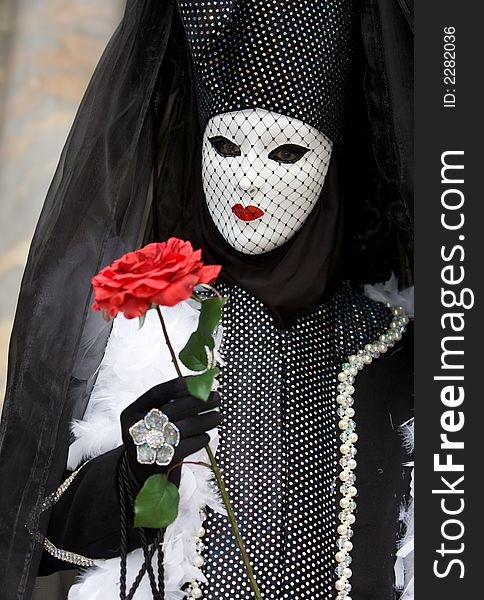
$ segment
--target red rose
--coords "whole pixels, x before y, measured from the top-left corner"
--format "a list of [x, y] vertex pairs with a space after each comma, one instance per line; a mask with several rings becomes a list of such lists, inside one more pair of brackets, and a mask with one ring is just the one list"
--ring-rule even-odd
[[190, 297], [196, 284], [210, 283], [215, 280], [222, 267], [218, 265], [204, 265], [201, 259], [201, 250], [194, 251], [191, 243], [177, 238], [171, 238], [166, 242], [149, 244], [143, 248], [126, 254], [103, 269], [92, 280], [95, 299], [92, 309], [106, 311], [112, 317], [122, 311], [127, 318], [141, 317], [153, 304], [168, 306], [173, 306]]

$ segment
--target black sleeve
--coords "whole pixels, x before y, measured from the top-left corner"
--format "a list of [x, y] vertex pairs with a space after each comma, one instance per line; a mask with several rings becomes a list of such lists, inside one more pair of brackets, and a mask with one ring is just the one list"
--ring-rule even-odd
[[400, 508], [406, 502], [410, 486], [410, 469], [403, 466], [410, 459], [404, 447], [403, 438], [399, 426], [413, 416], [413, 323], [410, 323], [400, 342], [362, 371], [356, 379], [355, 406], [358, 438], [357, 470], [357, 519], [354, 529], [354, 548], [352, 555], [354, 563], [358, 565], [351, 580], [353, 589], [351, 596], [359, 600], [393, 600], [395, 596], [393, 571], [398, 540], [401, 536], [399, 517]]
[[[112, 558], [120, 555], [120, 509], [118, 491], [118, 466], [124, 451], [123, 445], [92, 460], [85, 465], [59, 500], [52, 508], [46, 537], [57, 547], [90, 558]], [[72, 564], [53, 557], [44, 550], [38, 575], [47, 575], [57, 571], [74, 568]], [[130, 550], [141, 546], [137, 531], [130, 525], [128, 532]], [[132, 521], [132, 514], [128, 511], [128, 526]]]

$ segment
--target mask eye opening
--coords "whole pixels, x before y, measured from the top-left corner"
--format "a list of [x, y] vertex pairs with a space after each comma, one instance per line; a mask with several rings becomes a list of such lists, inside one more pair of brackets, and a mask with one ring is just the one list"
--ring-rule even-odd
[[219, 155], [225, 157], [234, 157], [241, 156], [241, 150], [239, 146], [232, 141], [222, 136], [215, 136], [208, 139], [212, 146]]
[[296, 162], [302, 158], [310, 149], [294, 144], [284, 144], [271, 151], [268, 156], [270, 159], [282, 164], [292, 164]]

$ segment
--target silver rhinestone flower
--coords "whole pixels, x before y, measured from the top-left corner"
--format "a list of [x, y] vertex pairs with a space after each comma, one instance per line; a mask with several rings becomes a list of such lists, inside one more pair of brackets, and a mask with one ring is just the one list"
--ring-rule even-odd
[[134, 424], [129, 430], [129, 432], [137, 448], [137, 459], [140, 464], [156, 464], [160, 466], [167, 466], [173, 458], [176, 448], [180, 441], [180, 433], [177, 427], [169, 421], [168, 417], [162, 412], [156, 408], [150, 410], [143, 419]]

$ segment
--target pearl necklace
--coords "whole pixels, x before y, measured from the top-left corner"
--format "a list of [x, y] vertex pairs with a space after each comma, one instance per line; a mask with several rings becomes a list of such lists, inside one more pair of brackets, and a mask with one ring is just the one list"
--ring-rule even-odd
[[[196, 536], [196, 550], [193, 563], [196, 568], [201, 569], [205, 562], [203, 555], [204, 545], [202, 539], [205, 535], [206, 531], [203, 524], [207, 518], [206, 514], [202, 509], [200, 512], [201, 526]], [[185, 597], [189, 600], [203, 600], [203, 593], [200, 587], [201, 582], [194, 578], [190, 582], [187, 588]]]
[[335, 588], [337, 592], [336, 600], [351, 600], [350, 593], [352, 588], [349, 580], [353, 574], [350, 566], [352, 559], [350, 554], [353, 548], [351, 540], [353, 533], [352, 526], [356, 520], [355, 512], [357, 505], [355, 499], [357, 494], [355, 469], [357, 465], [355, 458], [357, 451], [355, 445], [358, 439], [356, 431], [355, 415], [353, 395], [355, 391], [354, 384], [356, 376], [367, 365], [384, 353], [401, 339], [409, 320], [402, 307], [390, 307], [392, 311], [392, 320], [388, 329], [375, 341], [366, 345], [364, 350], [359, 350], [356, 355], [349, 356], [348, 361], [342, 365], [342, 371], [338, 373], [338, 393], [336, 400], [339, 405], [336, 413], [340, 418], [338, 426], [341, 431], [340, 438], [342, 443], [339, 449], [341, 457], [339, 463], [342, 469], [338, 476], [342, 484], [340, 488], [341, 497], [339, 503], [341, 510], [338, 516], [340, 523], [337, 528], [338, 537], [335, 558], [337, 563]]
[[[392, 310], [392, 319], [388, 329], [373, 342], [365, 345], [364, 349], [348, 357], [348, 361], [342, 365], [342, 371], [338, 373], [337, 400], [338, 405], [337, 414], [339, 418], [338, 426], [341, 431], [340, 438], [342, 443], [339, 449], [341, 456], [339, 463], [342, 469], [338, 476], [342, 484], [339, 489], [341, 496], [339, 503], [341, 510], [338, 515], [340, 523], [337, 528], [338, 537], [335, 558], [337, 565], [335, 570], [337, 578], [335, 585], [337, 593], [336, 600], [352, 600], [349, 594], [351, 590], [350, 579], [353, 573], [350, 567], [352, 560], [351, 553], [353, 546], [351, 539], [353, 535], [352, 525], [356, 522], [355, 512], [357, 507], [355, 499], [357, 494], [355, 469], [357, 465], [355, 458], [357, 451], [355, 445], [358, 439], [356, 428], [353, 396], [355, 389], [353, 385], [358, 374], [365, 366], [371, 364], [374, 359], [385, 353], [401, 339], [409, 320], [402, 307], [387, 305]], [[197, 552], [194, 558], [194, 566], [200, 568], [204, 565], [202, 537], [206, 534], [203, 525], [197, 535]], [[186, 599], [203, 599], [200, 581], [193, 579], [190, 583], [186, 592]], [[207, 516], [201, 511], [202, 524]]]

